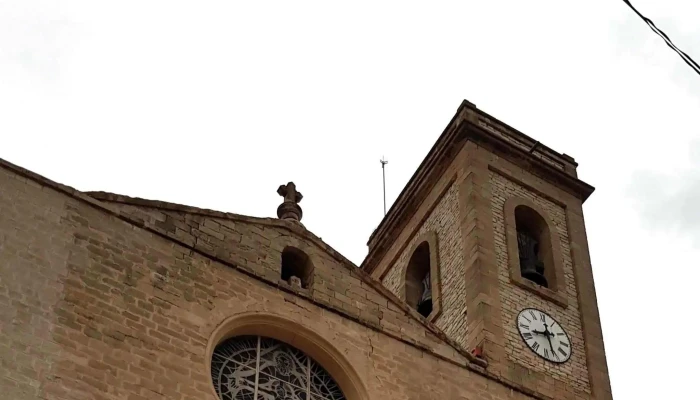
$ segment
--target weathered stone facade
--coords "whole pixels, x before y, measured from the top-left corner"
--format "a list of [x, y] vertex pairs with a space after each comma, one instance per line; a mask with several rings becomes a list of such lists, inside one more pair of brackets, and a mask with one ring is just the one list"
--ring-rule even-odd
[[[611, 395], [581, 207], [593, 188], [578, 180], [574, 158], [555, 152], [465, 102], [369, 241], [370, 252], [361, 267], [397, 294], [401, 295], [401, 275], [412, 248], [409, 244], [434, 220], [444, 220], [444, 203], [456, 203], [446, 195], [448, 187], [458, 187], [456, 212], [449, 217], [459, 231], [458, 247], [462, 254], [456, 273], [465, 278], [459, 296], [464, 305], [452, 328], [436, 324], [461, 346], [475, 354], [482, 354], [489, 364], [487, 368], [502, 380], [547, 397], [610, 399]], [[531, 204], [554, 231], [552, 243], [551, 287], [543, 288], [519, 277], [518, 246], [514, 243], [513, 205]], [[573, 355], [565, 364], [547, 362], [526, 347], [516, 328], [515, 316], [525, 307], [535, 307], [549, 313], [562, 322], [571, 336]], [[440, 257], [439, 271], [455, 268]], [[448, 289], [443, 285], [442, 296], [447, 297]], [[443, 313], [451, 307], [448, 303], [443, 303]]]
[[[369, 277], [297, 224], [276, 220], [250, 218], [161, 203], [98, 195], [103, 201], [47, 181], [5, 163], [0, 170], [2, 261], [0, 294], [3, 362], [1, 372], [4, 394], [9, 399], [63, 399], [84, 398], [107, 399], [215, 399], [210, 378], [207, 374], [207, 348], [214, 330], [230, 317], [257, 313], [288, 320], [315, 333], [342, 353], [359, 377], [361, 387], [354, 389], [365, 398], [415, 398], [433, 373], [433, 392], [449, 397], [487, 387], [487, 373], [421, 323], [387, 292], [375, 289]], [[292, 244], [312, 256], [317, 274], [312, 291], [294, 291], [279, 279], [279, 257], [283, 247]], [[501, 398], [510, 397], [510, 389], [502, 388]], [[281, 332], [267, 331], [267, 336]]]
[[[501, 294], [502, 318], [504, 322], [505, 350], [508, 358], [529, 369], [543, 372], [584, 392], [590, 392], [589, 388], [585, 349], [583, 345], [583, 330], [576, 300], [577, 292], [570, 253], [566, 215], [562, 207], [496, 172], [490, 171], [490, 178], [492, 190], [492, 205], [496, 251], [499, 273], [499, 290]], [[506, 245], [504, 207], [506, 200], [513, 197], [521, 197], [533, 201], [549, 214], [544, 217], [552, 219], [558, 230], [562, 252], [566, 287], [569, 300], [566, 309], [531, 293], [511, 283], [508, 268], [508, 254]], [[516, 328], [515, 320], [518, 312], [524, 307], [534, 307], [545, 311], [554, 316], [570, 330], [573, 348], [571, 361], [563, 364], [553, 364], [542, 359], [527, 349]]]
[[465, 289], [465, 282], [463, 278], [463, 263], [461, 243], [461, 234], [459, 226], [458, 193], [458, 187], [452, 184], [430, 215], [415, 233], [404, 249], [397, 261], [382, 280], [383, 284], [399, 298], [404, 299], [404, 279], [408, 261], [412, 254], [411, 250], [422, 235], [428, 232], [435, 232], [437, 239], [437, 248], [430, 251], [437, 251], [439, 282], [441, 286], [441, 313], [434, 322], [437, 327], [444, 331], [446, 335], [466, 348]]
[[[0, 399], [127, 399], [217, 399], [209, 369], [214, 346], [232, 335], [264, 335], [284, 341], [309, 354], [336, 379], [347, 399], [611, 399], [581, 208], [589, 188], [575, 178], [574, 162], [545, 148], [531, 156], [513, 156], [501, 146], [485, 145], [469, 132], [490, 119], [466, 101], [406, 189], [370, 240], [370, 253], [360, 269], [304, 228], [301, 222], [300, 195], [288, 183], [279, 219], [257, 218], [105, 193], [82, 193], [0, 160]], [[511, 195], [526, 196], [548, 211], [559, 229], [567, 283], [567, 307], [552, 305], [536, 293], [513, 285], [505, 271], [502, 203]], [[570, 363], [553, 368], [520, 348], [512, 329], [512, 313], [524, 304], [536, 304], [565, 322], [576, 348]], [[415, 242], [426, 232], [436, 232], [442, 310], [431, 322], [402, 302], [402, 272]], [[291, 246], [309, 257], [313, 276], [305, 289], [281, 279], [281, 253]], [[520, 170], [523, 160], [554, 160], [569, 177]], [[500, 134], [525, 142], [512, 131], [495, 127]]]

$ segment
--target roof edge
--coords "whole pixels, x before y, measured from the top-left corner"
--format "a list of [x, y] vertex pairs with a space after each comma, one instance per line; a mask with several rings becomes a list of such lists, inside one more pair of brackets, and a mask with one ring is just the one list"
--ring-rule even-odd
[[385, 241], [406, 223], [402, 217], [418, 206], [433, 184], [424, 178], [436, 173], [440, 162], [444, 162], [446, 157], [454, 154], [454, 148], [464, 140], [481, 141], [486, 142], [512, 154], [517, 154], [520, 159], [529, 161], [543, 174], [550, 177], [545, 179], [563, 188], [584, 201], [593, 193], [594, 187], [578, 179], [576, 172], [577, 164], [572, 156], [556, 152], [547, 146], [480, 110], [471, 102], [463, 100], [454, 116], [437, 140], [368, 240], [369, 252], [361, 264], [361, 268], [369, 273], [373, 271], [387, 250]]
[[[307, 299], [320, 307], [342, 315], [355, 322], [419, 349], [428, 352], [435, 357], [465, 368], [486, 378], [499, 382], [516, 391], [537, 399], [552, 400], [550, 397], [541, 395], [525, 387], [521, 384], [488, 370], [488, 362], [473, 355], [451, 340], [437, 327], [420, 319], [412, 309], [377, 281], [301, 225], [289, 221], [239, 216], [234, 214], [179, 205], [171, 203], [140, 199], [138, 201], [151, 204], [170, 205], [181, 207], [230, 216], [249, 218], [265, 222], [279, 221], [276, 225], [284, 227], [293, 231], [298, 230], [312, 236], [314, 242], [327, 246], [330, 250], [329, 254], [338, 257], [344, 267], [348, 268], [364, 282], [376, 289], [397, 307], [405, 311], [456, 352], [467, 360], [467, 364], [463, 365], [443, 355], [422, 347], [406, 338], [391, 334], [383, 329], [351, 316], [342, 310], [325, 305], [311, 299]], [[135, 226], [146, 230], [166, 239], [182, 245], [203, 256], [233, 268], [246, 275], [270, 285], [269, 282], [244, 269], [230, 263], [199, 248], [195, 248], [179, 241], [146, 222], [133, 217], [115, 208], [109, 206], [109, 200], [97, 200], [98, 197], [118, 199], [137, 199], [126, 196], [103, 192], [83, 192], [68, 186], [59, 183], [0, 158], [0, 168], [11, 171], [25, 179], [31, 180], [38, 184], [55, 190], [68, 196], [87, 203], [97, 209]], [[282, 291], [299, 294], [281, 286], [277, 286]]]
[[476, 109], [475, 105], [467, 100], [463, 100], [455, 114], [431, 148], [421, 163], [402, 190], [377, 227], [372, 233], [367, 243], [371, 247], [372, 242], [387, 224], [396, 219], [400, 214], [397, 210], [403, 206], [407, 199], [407, 193], [411, 192], [425, 174], [427, 174], [436, 161], [438, 153], [443, 150], [451, 137], [450, 133], [454, 133], [454, 129], [458, 124], [458, 118], [465, 109], [469, 108]]
[[[475, 357], [451, 339], [440, 329], [431, 323], [418, 316], [418, 313], [401, 300], [379, 282], [321, 239], [300, 224], [272, 218], [258, 218], [183, 205], [179, 204], [133, 197], [101, 191], [84, 192], [84, 194], [101, 201], [172, 211], [182, 212], [216, 218], [232, 220], [259, 225], [274, 226], [286, 228], [310, 241], [327, 253], [347, 269], [356, 277], [373, 289], [391, 303], [420, 324], [427, 330], [470, 362], [484, 368], [488, 365], [487, 361]], [[317, 303], [314, 299], [307, 298], [307, 300]], [[169, 235], [168, 239], [177, 241]], [[212, 255], [218, 260], [218, 256]]]
[[[263, 278], [202, 249], [185, 243], [146, 221], [142, 220], [116, 208], [110, 207], [108, 203], [118, 203], [191, 213], [218, 218], [229, 219], [255, 224], [279, 227], [305, 238], [326, 252], [365, 284], [372, 288], [389, 302], [415, 320], [438, 339], [469, 362], [463, 366], [480, 373], [488, 365], [487, 361], [474, 356], [446, 336], [444, 332], [432, 324], [419, 317], [416, 312], [376, 280], [356, 266], [356, 265], [299, 223], [279, 219], [251, 217], [154, 200], [141, 199], [113, 193], [96, 191], [83, 192], [59, 183], [0, 158], [0, 167], [11, 171], [22, 177], [33, 181], [38, 184], [52, 189], [83, 202], [133, 225], [149, 231], [163, 238], [188, 248], [197, 253], [235, 269], [267, 284], [273, 284]], [[363, 325], [393, 337], [393, 335], [381, 328], [347, 314], [344, 310], [320, 303], [314, 299], [279, 285], [277, 287], [281, 290], [293, 293], [323, 308], [329, 309]], [[430, 349], [423, 348], [417, 343], [409, 342], [406, 338], [394, 337], [396, 339], [431, 353], [450, 362], [455, 362], [441, 356]]]
[[267, 217], [257, 217], [203, 208], [158, 200], [154, 200], [124, 195], [110, 192], [100, 191], [87, 191], [82, 193], [95, 199], [103, 202], [139, 206], [158, 209], [168, 211], [173, 211], [182, 212], [199, 215], [253, 223], [274, 224], [283, 220], [277, 218]]

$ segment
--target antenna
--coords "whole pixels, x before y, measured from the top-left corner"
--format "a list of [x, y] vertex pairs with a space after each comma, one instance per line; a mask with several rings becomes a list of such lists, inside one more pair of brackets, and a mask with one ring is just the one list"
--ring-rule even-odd
[[384, 209], [384, 215], [386, 215], [386, 190], [385, 171], [385, 165], [388, 164], [388, 161], [384, 160], [384, 155], [380, 161], [380, 162], [382, 166], [383, 186]]

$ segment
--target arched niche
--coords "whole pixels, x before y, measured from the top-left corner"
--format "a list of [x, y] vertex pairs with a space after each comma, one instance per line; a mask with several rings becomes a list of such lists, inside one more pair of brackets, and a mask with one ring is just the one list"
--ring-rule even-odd
[[[429, 231], [424, 233], [417, 237], [410, 251], [410, 256], [403, 272], [403, 297], [405, 302], [412, 308], [429, 321], [433, 321], [438, 317], [441, 312], [441, 291], [437, 236], [434, 231]], [[419, 307], [419, 302], [424, 289], [423, 281], [427, 274], [429, 274], [429, 287], [432, 299], [432, 303], [429, 310], [424, 310]]]
[[308, 289], [311, 285], [313, 281], [314, 267], [310, 258], [304, 251], [292, 246], [286, 246], [283, 250], [281, 256], [281, 280], [287, 282], [291, 285], [292, 276], [298, 278], [300, 283], [301, 288]]
[[[506, 200], [504, 207], [505, 227], [509, 272], [511, 282], [521, 287], [529, 290], [546, 299], [556, 303], [563, 307], [567, 307], [568, 303], [565, 296], [566, 286], [564, 281], [563, 260], [560, 240], [557, 228], [547, 212], [532, 201], [517, 196]], [[523, 232], [527, 232], [538, 241], [540, 258], [544, 266], [544, 273], [548, 283], [546, 287], [535, 283], [521, 276], [521, 265], [518, 235], [519, 228]]]

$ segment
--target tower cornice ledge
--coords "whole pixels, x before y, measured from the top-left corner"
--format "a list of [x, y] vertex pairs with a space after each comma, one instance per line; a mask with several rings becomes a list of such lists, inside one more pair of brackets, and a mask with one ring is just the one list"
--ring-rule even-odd
[[372, 273], [391, 245], [394, 239], [409, 220], [405, 217], [412, 215], [430, 192], [435, 184], [467, 141], [471, 141], [483, 147], [487, 147], [496, 154], [563, 190], [567, 193], [583, 202], [593, 193], [594, 187], [577, 178], [576, 168], [578, 165], [571, 156], [557, 152], [527, 135], [511, 127], [479, 109], [471, 102], [464, 100], [453, 117], [371, 236], [368, 242], [369, 252], [360, 267], [368, 273]]

